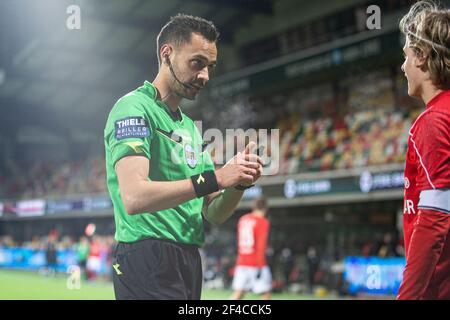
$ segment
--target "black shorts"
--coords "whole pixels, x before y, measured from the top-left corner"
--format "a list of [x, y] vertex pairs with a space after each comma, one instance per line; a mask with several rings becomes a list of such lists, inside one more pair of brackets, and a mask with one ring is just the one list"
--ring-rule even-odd
[[201, 296], [202, 280], [202, 266], [198, 246], [180, 244], [170, 241], [149, 238], [132, 243], [125, 243], [119, 242], [114, 250], [112, 263], [113, 271], [113, 281], [116, 300], [128, 299], [151, 300], [199, 300]]

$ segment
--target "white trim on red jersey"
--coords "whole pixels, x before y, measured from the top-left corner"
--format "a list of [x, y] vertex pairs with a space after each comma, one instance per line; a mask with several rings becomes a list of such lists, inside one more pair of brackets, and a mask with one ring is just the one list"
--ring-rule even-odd
[[450, 189], [435, 189], [433, 190], [425, 190], [421, 191], [420, 196], [419, 205], [418, 203], [418, 208], [423, 209], [427, 209], [439, 211], [445, 213], [450, 214]]

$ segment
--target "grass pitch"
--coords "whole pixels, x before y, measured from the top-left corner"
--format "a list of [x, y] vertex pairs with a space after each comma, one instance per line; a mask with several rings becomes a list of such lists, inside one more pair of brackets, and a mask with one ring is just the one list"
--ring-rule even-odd
[[[68, 275], [61, 274], [53, 277], [45, 276], [36, 272], [8, 270], [0, 269], [0, 300], [111, 300], [115, 298], [112, 283], [108, 281], [99, 280], [94, 282], [89, 282], [81, 281], [79, 289], [69, 289], [67, 285]], [[222, 290], [204, 289], [202, 295], [202, 300], [227, 300], [231, 294], [231, 290]], [[271, 298], [279, 300], [291, 300], [320, 299], [314, 296], [302, 295], [287, 293], [274, 293]], [[247, 294], [244, 299], [258, 299], [259, 295]], [[321, 299], [334, 299], [337, 297], [329, 296], [320, 298]]]

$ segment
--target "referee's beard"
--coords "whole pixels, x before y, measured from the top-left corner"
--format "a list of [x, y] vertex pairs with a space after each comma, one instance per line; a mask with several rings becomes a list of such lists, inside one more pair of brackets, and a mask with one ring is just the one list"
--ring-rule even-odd
[[179, 83], [173, 78], [172, 79], [172, 87], [171, 91], [177, 96], [181, 98], [184, 98], [190, 100], [195, 100], [198, 92], [192, 92], [192, 90], [183, 86], [183, 85]]
[[[188, 77], [183, 74], [176, 65], [176, 63], [172, 63], [173, 73], [169, 70], [170, 83], [171, 91], [180, 98], [184, 98], [190, 100], [195, 100], [200, 90], [196, 88], [190, 87], [186, 87], [192, 85], [199, 87], [203, 87], [203, 84], [197, 84], [193, 81], [186, 80]], [[183, 83], [187, 85], [183, 85]]]

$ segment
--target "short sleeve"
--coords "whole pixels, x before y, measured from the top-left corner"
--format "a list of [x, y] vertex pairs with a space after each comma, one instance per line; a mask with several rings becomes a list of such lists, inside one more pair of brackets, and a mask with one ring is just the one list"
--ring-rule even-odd
[[418, 170], [417, 184], [421, 189], [434, 188], [450, 188], [450, 116], [446, 114], [437, 112], [430, 112], [422, 117], [418, 126], [413, 135], [412, 138], [420, 163]]
[[151, 158], [150, 149], [150, 145], [154, 132], [152, 125], [147, 116], [144, 110], [144, 106], [138, 97], [130, 94], [120, 99], [114, 106], [110, 113], [105, 130], [105, 143], [110, 152], [113, 165], [114, 166], [117, 161], [126, 156], [139, 155], [145, 156], [149, 159]]

